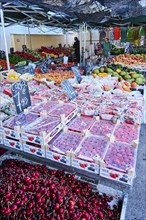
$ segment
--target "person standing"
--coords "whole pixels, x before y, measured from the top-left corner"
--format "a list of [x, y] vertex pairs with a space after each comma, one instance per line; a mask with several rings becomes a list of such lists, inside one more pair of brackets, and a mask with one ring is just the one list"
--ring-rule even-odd
[[106, 59], [110, 56], [111, 48], [112, 50], [112, 45], [109, 40], [109, 38], [105, 38], [105, 39], [102, 45], [104, 58]]
[[80, 42], [76, 36], [74, 39], [75, 41], [73, 45], [73, 47], [75, 50], [75, 54], [77, 62], [78, 63], [80, 63]]

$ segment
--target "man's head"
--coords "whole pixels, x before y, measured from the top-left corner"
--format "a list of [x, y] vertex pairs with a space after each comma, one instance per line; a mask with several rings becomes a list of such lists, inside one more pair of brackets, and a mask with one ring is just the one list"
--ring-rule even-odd
[[107, 43], [109, 40], [109, 38], [106, 37], [105, 40]]
[[74, 40], [77, 41], [79, 39], [76, 37], [74, 37]]

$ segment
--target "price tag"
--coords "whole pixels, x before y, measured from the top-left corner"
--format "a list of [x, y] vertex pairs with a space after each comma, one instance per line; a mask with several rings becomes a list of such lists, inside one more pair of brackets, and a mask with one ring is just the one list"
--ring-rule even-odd
[[49, 65], [52, 61], [51, 62], [51, 57], [48, 55], [45, 60], [45, 64], [46, 63]]
[[44, 62], [42, 62], [39, 66], [43, 74], [44, 72], [44, 74], [47, 73], [48, 73], [48, 68], [50, 63], [52, 62], [50, 56], [47, 56]]
[[78, 67], [72, 67], [72, 72], [73, 70], [74, 75], [76, 78], [78, 83], [80, 83], [82, 80], [82, 78], [79, 72]]
[[39, 66], [43, 74], [44, 72], [44, 74], [47, 73], [48, 73], [48, 68], [46, 64], [47, 63], [41, 63]]
[[13, 84], [12, 83], [11, 89], [13, 97], [14, 102], [16, 109], [17, 114], [21, 113], [25, 109], [30, 106], [31, 106], [31, 102], [30, 95], [27, 82], [24, 80], [22, 80], [17, 82]]
[[61, 85], [64, 90], [68, 95], [70, 100], [71, 100], [75, 99], [77, 95], [76, 94], [75, 90], [74, 89], [68, 80], [64, 80], [61, 84]]
[[25, 71], [33, 75], [35, 74], [35, 69], [36, 65], [32, 63], [29, 63], [28, 66], [25, 67]]

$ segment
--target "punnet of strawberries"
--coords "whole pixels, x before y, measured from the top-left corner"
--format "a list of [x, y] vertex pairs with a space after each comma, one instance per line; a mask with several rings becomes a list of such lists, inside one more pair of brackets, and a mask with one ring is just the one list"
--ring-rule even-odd
[[89, 183], [82, 182], [76, 179], [74, 174], [65, 174], [65, 172], [61, 170], [52, 170], [48, 168], [44, 165], [35, 164], [31, 164], [26, 162], [15, 159], [5, 159], [2, 163], [0, 170], [0, 217], [1, 220], [44, 220], [116, 220], [120, 219], [121, 201], [116, 205], [111, 206], [110, 204], [113, 199], [113, 197], [93, 191]]

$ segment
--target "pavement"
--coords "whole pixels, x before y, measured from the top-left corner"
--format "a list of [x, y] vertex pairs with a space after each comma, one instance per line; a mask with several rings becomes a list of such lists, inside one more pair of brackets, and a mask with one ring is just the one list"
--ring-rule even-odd
[[138, 148], [138, 153], [136, 167], [136, 179], [135, 177], [134, 182], [133, 186], [129, 192], [127, 207], [126, 211], [126, 215], [125, 220], [146, 220], [146, 125], [142, 124], [140, 134], [140, 142]]

